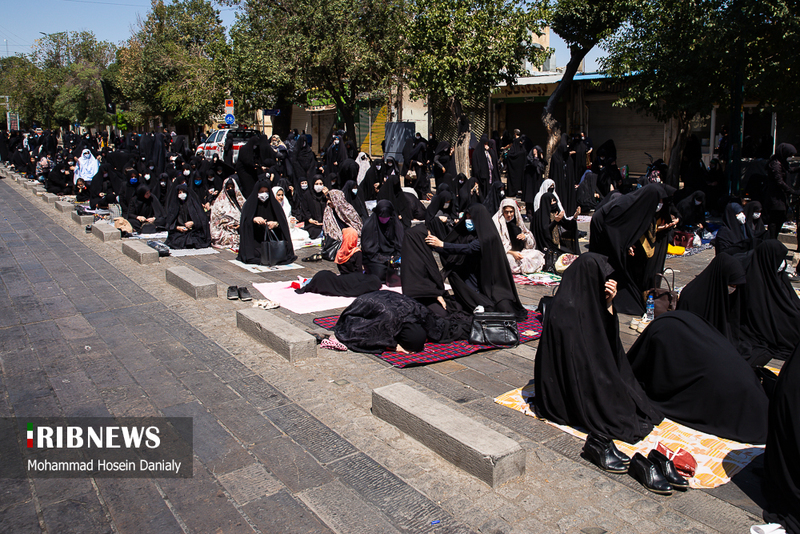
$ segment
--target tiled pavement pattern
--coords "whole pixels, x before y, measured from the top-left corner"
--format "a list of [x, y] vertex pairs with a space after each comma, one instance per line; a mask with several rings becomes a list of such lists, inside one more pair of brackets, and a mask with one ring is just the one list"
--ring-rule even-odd
[[[750, 469], [722, 488], [661, 497], [648, 493], [627, 476], [608, 476], [578, 457], [581, 442], [538, 421], [494, 404], [491, 397], [526, 383], [532, 377], [535, 343], [511, 350], [487, 352], [424, 367], [396, 370], [369, 355], [320, 351], [320, 357], [291, 365], [236, 329], [234, 310], [248, 304], [218, 299], [195, 301], [164, 282], [164, 270], [185, 263], [206, 272], [224, 285], [286, 279], [309, 274], [310, 269], [266, 275], [251, 275], [227, 262], [231, 254], [163, 259], [159, 265], [140, 266], [121, 254], [119, 243], [101, 243], [65, 216], [6, 179], [0, 182], [0, 276], [4, 285], [0, 298], [1, 415], [183, 415], [195, 417], [195, 477], [190, 480], [0, 480], [0, 532], [339, 532], [343, 533], [440, 532], [743, 532], [759, 519], [757, 479]], [[420, 444], [369, 414], [371, 389], [403, 380], [521, 443], [528, 452], [527, 475], [494, 490], [447, 463]], [[710, 252], [692, 258], [669, 260], [688, 279], [710, 260]], [[533, 305], [548, 289], [520, 285], [523, 301]], [[276, 311], [308, 326], [314, 317]], [[627, 346], [634, 340], [632, 329], [621, 328]]]

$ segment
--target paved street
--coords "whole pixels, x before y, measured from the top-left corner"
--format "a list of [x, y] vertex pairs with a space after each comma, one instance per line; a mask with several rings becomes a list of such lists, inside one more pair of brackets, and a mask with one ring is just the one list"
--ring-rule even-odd
[[[744, 532], [760, 520], [759, 459], [725, 486], [662, 497], [645, 491], [632, 477], [607, 475], [579, 457], [582, 442], [546, 424], [493, 403], [492, 399], [532, 379], [536, 342], [510, 350], [485, 352], [429, 366], [397, 370], [371, 355], [321, 350], [318, 358], [290, 364], [236, 328], [235, 309], [250, 305], [220, 298], [196, 301], [165, 282], [165, 269], [183, 264], [206, 272], [222, 286], [291, 279], [329, 265], [267, 275], [249, 274], [228, 262], [232, 254], [162, 259], [159, 264], [140, 266], [121, 253], [119, 242], [103, 243], [19, 185], [0, 179], [0, 365], [0, 416], [188, 416], [194, 419], [194, 477], [190, 479], [60, 479], [0, 480], [0, 533], [174, 532], [349, 533], [438, 532], [528, 533], [537, 532]], [[420, 444], [370, 414], [371, 390], [401, 380], [519, 442], [528, 452], [525, 476], [493, 489], [445, 461]], [[714, 256], [711, 250], [693, 257], [668, 260], [682, 286]], [[549, 289], [518, 285], [525, 304], [535, 304]], [[280, 308], [274, 313], [310, 328], [314, 315], [296, 315]], [[624, 323], [620, 331], [627, 348], [636, 336]]]

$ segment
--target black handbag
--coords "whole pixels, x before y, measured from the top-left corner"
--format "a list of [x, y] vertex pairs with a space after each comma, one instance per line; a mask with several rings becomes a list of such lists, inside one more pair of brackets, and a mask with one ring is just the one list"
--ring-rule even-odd
[[398, 258], [392, 257], [388, 262], [385, 280], [386, 287], [398, 287], [402, 286], [401, 271], [401, 261], [399, 257]]
[[537, 310], [542, 316], [542, 322], [544, 321], [544, 317], [547, 309], [550, 304], [554, 298], [555, 293], [558, 287], [559, 286], [553, 286], [552, 293], [548, 296], [546, 295], [541, 297], [538, 305]]
[[340, 240], [335, 240], [327, 236], [323, 239], [322, 248], [320, 253], [323, 259], [331, 262], [335, 261], [336, 256], [342, 244]]
[[516, 347], [519, 343], [519, 335], [516, 318], [513, 314], [497, 312], [474, 313], [469, 341], [470, 344], [483, 345], [488, 345], [498, 347]]
[[274, 266], [286, 262], [288, 255], [286, 242], [279, 239], [273, 230], [269, 230], [264, 241], [261, 244], [261, 265], [270, 266]]
[[168, 246], [161, 242], [153, 240], [147, 240], [146, 244], [157, 251], [159, 255], [159, 257], [163, 257], [170, 256], [170, 250]]
[[556, 274], [556, 269], [555, 265], [557, 260], [559, 256], [559, 252], [555, 250], [546, 249], [544, 253], [545, 261], [544, 267], [542, 269], [543, 272], [548, 272]]
[[[658, 273], [654, 276], [654, 287], [644, 292], [644, 300], [647, 301], [648, 297], [652, 295], [654, 299], [654, 317], [658, 317], [663, 314], [669, 311], [674, 311], [677, 307], [679, 295], [674, 289], [674, 271], [670, 268], [664, 269], [664, 274]], [[665, 275], [667, 271], [672, 271], [672, 284], [670, 284]], [[666, 289], [661, 288], [661, 278], [667, 285]]]

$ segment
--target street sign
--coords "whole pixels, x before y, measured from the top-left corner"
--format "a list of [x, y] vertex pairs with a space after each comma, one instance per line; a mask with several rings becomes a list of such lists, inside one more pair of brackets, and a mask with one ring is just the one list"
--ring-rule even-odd
[[225, 99], [225, 114], [228, 115], [233, 115], [234, 113], [234, 100], [232, 99]]
[[282, 110], [278, 109], [264, 109], [263, 112], [265, 116], [279, 116]]
[[225, 116], [225, 120], [226, 124], [231, 125], [235, 122], [235, 120], [234, 115], [230, 114], [228, 114]]

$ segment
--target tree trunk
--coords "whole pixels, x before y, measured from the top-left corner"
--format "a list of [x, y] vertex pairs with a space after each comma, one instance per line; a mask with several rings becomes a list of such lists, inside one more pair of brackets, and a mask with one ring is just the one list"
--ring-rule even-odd
[[449, 100], [449, 105], [453, 118], [457, 121], [458, 133], [454, 154], [456, 163], [456, 172], [465, 174], [468, 178], [470, 174], [469, 147], [471, 124], [468, 115], [464, 112], [462, 104], [459, 99], [452, 96]]
[[691, 125], [687, 118], [685, 113], [680, 113], [676, 119], [677, 123], [677, 133], [674, 138], [669, 157], [667, 175], [665, 178], [665, 184], [678, 188], [680, 175], [681, 157], [689, 136]]
[[567, 94], [574, 77], [581, 63], [591, 48], [584, 49], [574, 46], [570, 50], [570, 59], [566, 67], [562, 78], [558, 85], [547, 101], [542, 114], [542, 121], [548, 133], [548, 139], [546, 149], [546, 168], [544, 174], [545, 179], [549, 176], [550, 162], [553, 151], [558, 144], [562, 133], [562, 127], [554, 115], [556, 105], [561, 98]]

